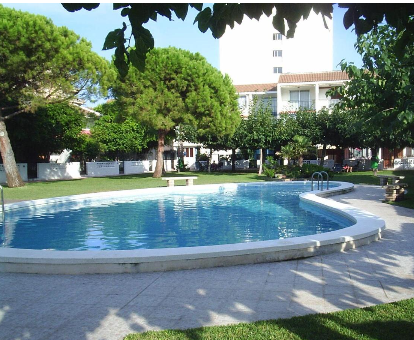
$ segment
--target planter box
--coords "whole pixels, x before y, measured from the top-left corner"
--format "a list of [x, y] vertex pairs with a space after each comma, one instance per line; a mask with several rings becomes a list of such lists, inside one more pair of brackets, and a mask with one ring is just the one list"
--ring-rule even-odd
[[80, 173], [80, 162], [73, 162], [69, 163], [65, 163], [61, 164], [55, 163], [37, 163], [37, 178], [40, 180], [49, 180], [72, 179], [77, 179], [81, 178]]
[[113, 162], [87, 162], [86, 165], [86, 170], [87, 176], [95, 177], [106, 176], [110, 176], [119, 175], [119, 162], [115, 161], [111, 161]]
[[[17, 165], [20, 175], [21, 176], [23, 181], [27, 182], [28, 180], [28, 168], [27, 163], [18, 163]], [[3, 164], [0, 164], [0, 183], [5, 183], [7, 182], [6, 175], [5, 173]]]

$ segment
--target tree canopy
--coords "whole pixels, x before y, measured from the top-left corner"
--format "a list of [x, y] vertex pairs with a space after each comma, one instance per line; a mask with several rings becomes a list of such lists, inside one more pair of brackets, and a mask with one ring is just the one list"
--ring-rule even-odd
[[342, 97], [339, 107], [347, 112], [349, 116], [357, 116], [361, 120], [360, 131], [364, 131], [362, 143], [373, 148], [382, 147], [402, 147], [413, 142], [414, 118], [414, 102], [413, 98], [414, 90], [414, 46], [412, 42], [403, 48], [404, 53], [401, 58], [397, 58], [395, 47], [403, 34], [387, 25], [383, 25], [372, 31], [359, 37], [355, 45], [363, 60], [363, 68], [358, 68], [351, 63], [342, 62], [341, 68], [349, 74], [351, 79], [346, 85], [336, 90]]
[[[327, 18], [332, 18], [333, 7], [334, 3], [321, 3], [317, 4], [305, 3], [214, 3], [211, 9], [208, 5], [204, 9], [202, 3], [178, 3], [174, 4], [158, 3], [114, 3], [113, 10], [120, 10], [120, 14], [128, 19], [130, 25], [131, 33], [127, 33], [128, 25], [124, 22], [122, 28], [118, 28], [108, 33], [104, 44], [103, 49], [115, 49], [115, 63], [119, 72], [123, 76], [127, 75], [129, 62], [142, 71], [145, 67], [146, 53], [154, 47], [154, 39], [150, 31], [142, 26], [150, 20], [156, 21], [158, 16], [163, 16], [173, 21], [173, 13], [181, 20], [185, 20], [190, 6], [200, 12], [195, 19], [199, 30], [203, 33], [210, 30], [214, 38], [220, 38], [224, 33], [228, 25], [232, 29], [236, 23], [241, 24], [245, 15], [252, 19], [259, 19], [263, 14], [267, 16], [273, 15], [273, 25], [275, 29], [288, 37], [293, 37], [298, 23], [302, 18], [306, 20], [311, 11], [322, 14], [321, 26]], [[385, 21], [400, 33], [395, 46], [396, 52], [399, 57], [403, 56], [404, 46], [414, 41], [414, 3], [361, 3], [347, 4], [339, 3], [339, 7], [347, 9], [343, 19], [344, 28], [348, 29], [353, 25], [358, 36], [372, 30]], [[88, 3], [63, 3], [64, 8], [69, 11], [74, 12], [82, 9], [91, 10], [98, 7], [99, 3], [94, 4]], [[129, 49], [132, 36], [135, 40], [135, 49]]]
[[7, 133], [5, 121], [23, 112], [35, 112], [37, 108], [50, 103], [67, 102], [76, 99], [92, 99], [96, 95], [105, 93], [107, 82], [114, 76], [114, 72], [109, 68], [109, 63], [91, 50], [91, 44], [64, 27], [56, 27], [51, 20], [45, 17], [11, 9], [0, 5], [0, 30], [1, 34], [0, 55], [0, 148], [9, 187], [22, 186], [23, 182], [18, 172], [13, 153]]
[[199, 135], [231, 135], [235, 129], [234, 121], [238, 120], [239, 114], [237, 106], [237, 95], [229, 77], [223, 75], [206, 61], [200, 54], [170, 47], [171, 48], [156, 48], [148, 52], [145, 71], [141, 72], [134, 68], [130, 68], [127, 76], [117, 82], [113, 89], [113, 93], [123, 106], [126, 112], [147, 126], [158, 131], [157, 165], [153, 177], [160, 177], [162, 172], [162, 165], [165, 137], [180, 125], [189, 125], [195, 127]]
[[276, 119], [272, 114], [271, 104], [270, 101], [266, 101], [255, 96], [249, 105], [249, 113], [247, 118], [240, 126], [243, 132], [243, 146], [252, 149], [260, 149], [260, 155], [259, 176], [262, 172], [263, 156], [263, 149], [270, 148], [273, 144]]
[[100, 112], [102, 116], [96, 119], [94, 124], [91, 130], [92, 138], [98, 142], [107, 157], [111, 159], [124, 159], [129, 153], [138, 153], [147, 147], [149, 142], [156, 140], [154, 131], [151, 131], [130, 116], [122, 114], [120, 105], [115, 100], [95, 107], [96, 111]]
[[8, 122], [9, 134], [11, 142], [14, 146], [14, 151], [17, 161], [22, 162], [48, 162], [49, 158], [52, 153], [60, 153], [65, 149], [78, 149], [81, 143], [82, 143], [80, 133], [85, 124], [85, 116], [79, 109], [64, 103], [52, 104], [40, 107], [36, 110], [35, 114], [24, 112]]

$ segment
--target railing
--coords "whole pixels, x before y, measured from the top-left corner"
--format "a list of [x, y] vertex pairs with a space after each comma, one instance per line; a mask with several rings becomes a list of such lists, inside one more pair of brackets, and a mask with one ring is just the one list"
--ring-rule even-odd
[[[326, 175], [327, 183], [327, 188], [325, 189], [329, 190], [329, 176], [327, 172], [325, 171], [321, 171], [319, 172], [315, 172], [312, 174], [311, 183], [311, 189], [313, 192], [314, 184], [313, 186], [314, 176], [317, 175], [318, 177], [318, 190], [324, 191], [323, 190], [323, 178], [324, 173]], [[321, 180], [321, 187], [320, 184], [320, 178]]]
[[2, 213], [3, 219], [3, 221], [5, 216], [4, 215], [5, 208], [4, 207], [4, 199], [3, 188], [0, 184], [1, 197], [2, 209]]
[[300, 109], [310, 109], [314, 108], [314, 101], [308, 100], [310, 101], [299, 101], [291, 100], [293, 101], [289, 101], [283, 102], [283, 106], [282, 111], [297, 111]]

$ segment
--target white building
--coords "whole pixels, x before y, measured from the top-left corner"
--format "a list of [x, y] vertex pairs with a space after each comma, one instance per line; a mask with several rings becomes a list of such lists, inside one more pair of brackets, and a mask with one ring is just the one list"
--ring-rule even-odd
[[328, 30], [324, 25], [322, 15], [317, 15], [312, 11], [308, 19], [300, 21], [297, 26], [294, 38], [287, 39], [282, 33], [275, 30], [272, 24], [272, 16], [262, 15], [259, 21], [245, 16], [241, 25], [236, 24], [233, 29], [227, 28], [225, 34], [219, 39], [220, 69], [223, 74], [227, 74], [232, 78], [234, 85], [251, 84], [260, 84], [277, 83], [280, 74], [310, 72], [332, 71], [333, 61], [333, 31], [332, 20], [326, 19]]
[[276, 116], [282, 112], [290, 111], [294, 112], [301, 108], [312, 109], [319, 110], [324, 107], [329, 107], [339, 101], [339, 99], [327, 96], [327, 91], [335, 87], [343, 85], [349, 79], [347, 73], [340, 71], [332, 71], [328, 72], [309, 73], [287, 74], [280, 74], [279, 83], [234, 85], [239, 95], [239, 106], [242, 111], [242, 115], [246, 117], [248, 114], [248, 105], [253, 100], [253, 96], [257, 96], [271, 101], [273, 114]]

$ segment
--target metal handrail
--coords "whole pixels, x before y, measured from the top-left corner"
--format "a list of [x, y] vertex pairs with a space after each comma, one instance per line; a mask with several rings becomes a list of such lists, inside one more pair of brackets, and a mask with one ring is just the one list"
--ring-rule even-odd
[[329, 176], [327, 172], [326, 171], [322, 171], [320, 172], [322, 175], [323, 178], [323, 174], [326, 174], [327, 182], [327, 190], [329, 190]]
[[[327, 188], [325, 189], [329, 190], [329, 176], [327, 172], [326, 171], [323, 171], [319, 172], [315, 172], [312, 174], [311, 181], [311, 189], [313, 192], [313, 186], [314, 176], [317, 175], [318, 177], [318, 190], [324, 191], [323, 190], [323, 174], [326, 174], [327, 182]], [[319, 184], [319, 182], [321, 178], [321, 188]]]
[[322, 191], [323, 189], [323, 177], [321, 173], [319, 172], [315, 172], [312, 174], [311, 183], [311, 189], [313, 192], [313, 184], [314, 176], [317, 175], [318, 177], [318, 190], [320, 190], [319, 182], [319, 178], [321, 178], [322, 182]]

